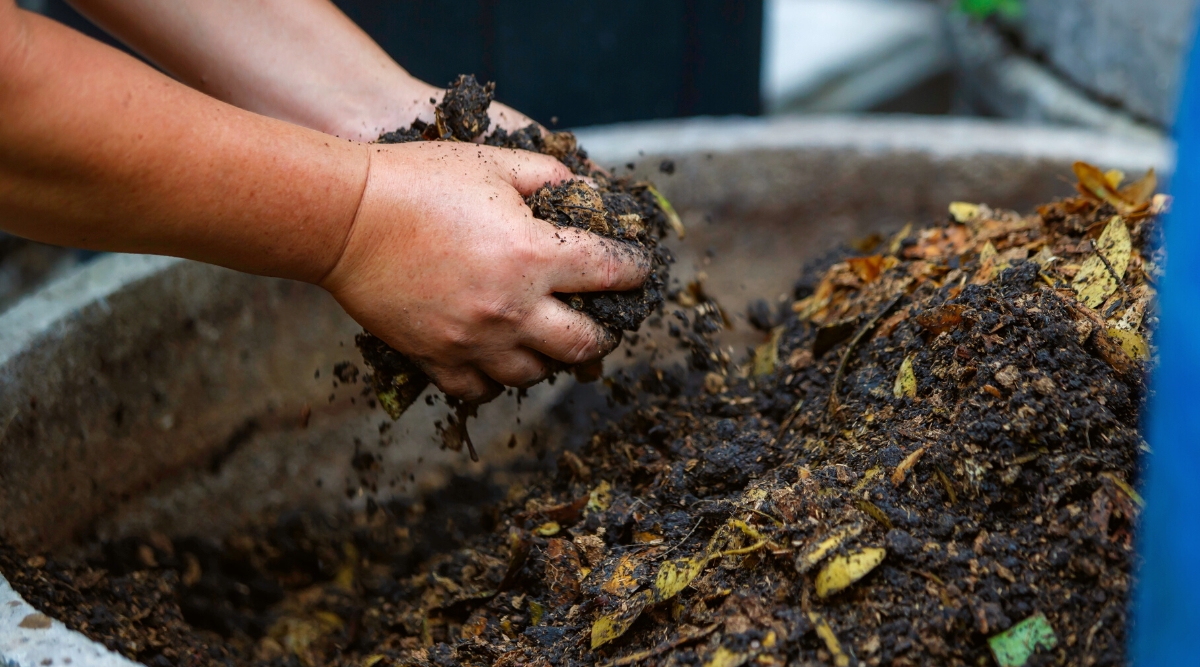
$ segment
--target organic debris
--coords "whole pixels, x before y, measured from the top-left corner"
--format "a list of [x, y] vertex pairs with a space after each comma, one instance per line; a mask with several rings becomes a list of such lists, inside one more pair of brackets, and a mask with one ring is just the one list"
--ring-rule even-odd
[[[1155, 216], [1167, 202], [1147, 194], [1144, 180], [1123, 191], [1116, 175], [1078, 168], [1082, 193], [1026, 215], [957, 203], [943, 221], [923, 229], [906, 228], [868, 257], [841, 255], [803, 272], [814, 277], [786, 319], [740, 367], [709, 337], [724, 326], [722, 310], [698, 288], [679, 292], [672, 334], [690, 353], [691, 371], [651, 368], [637, 381], [610, 378], [614, 399], [628, 403], [626, 415], [597, 432], [581, 451], [565, 453], [557, 473], [468, 504], [461, 514], [414, 516], [395, 504], [333, 522], [299, 517], [224, 542], [148, 539], [112, 545], [91, 570], [7, 557], [0, 566], [33, 605], [134, 658], [175, 664], [476, 665], [947, 665], [1123, 665], [1135, 530], [1142, 501], [1135, 491], [1144, 443], [1137, 430], [1153, 343], [1155, 282], [1163, 262]], [[436, 548], [416, 547], [451, 533], [458, 537]], [[451, 512], [453, 494], [428, 504]]]

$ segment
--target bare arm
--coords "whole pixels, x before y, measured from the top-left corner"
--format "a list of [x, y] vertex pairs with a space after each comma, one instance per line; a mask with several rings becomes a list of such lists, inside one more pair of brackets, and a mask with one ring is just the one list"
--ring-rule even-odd
[[554, 293], [632, 288], [644, 281], [649, 262], [629, 258], [609, 242], [580, 231], [558, 233], [551, 224], [533, 218], [522, 197], [544, 184], [573, 177], [564, 165], [547, 156], [475, 145], [431, 142], [379, 147], [339, 138], [239, 109], [181, 85], [135, 60], [46, 19], [17, 9], [13, 0], [0, 0], [0, 229], [43, 242], [102, 250], [176, 255], [255, 273], [305, 280], [326, 287], [354, 318], [393, 346], [417, 359], [444, 391], [469, 398], [487, 393], [489, 378], [508, 385], [527, 385], [546, 375], [545, 357], [576, 364], [605, 354], [614, 343], [593, 321], [554, 298]]
[[[413, 78], [328, 0], [70, 0], [81, 12], [187, 85], [239, 107], [346, 138], [369, 141], [386, 131], [409, 126], [415, 118], [432, 121], [433, 98], [439, 100], [444, 91]], [[507, 129], [518, 129], [532, 122], [526, 117], [502, 105], [493, 105], [492, 120]]]

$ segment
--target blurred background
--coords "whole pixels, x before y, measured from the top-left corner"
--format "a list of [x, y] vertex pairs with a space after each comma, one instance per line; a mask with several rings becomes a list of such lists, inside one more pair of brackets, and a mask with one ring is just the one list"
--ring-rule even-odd
[[[568, 128], [641, 120], [700, 116], [855, 113], [943, 114], [1000, 117], [1028, 122], [1080, 126], [1131, 137], [1158, 138], [1170, 128], [1197, 0], [695, 0], [579, 0], [570, 3], [541, 0], [336, 0], [338, 5], [414, 75], [440, 86], [469, 71], [497, 83], [497, 97], [549, 126]], [[26, 288], [85, 259], [0, 237], [0, 310]], [[18, 0], [23, 5], [121, 48], [61, 0]]]

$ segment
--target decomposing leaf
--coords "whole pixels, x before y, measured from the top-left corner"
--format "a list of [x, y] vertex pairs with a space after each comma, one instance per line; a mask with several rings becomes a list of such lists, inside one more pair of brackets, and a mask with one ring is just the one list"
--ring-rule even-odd
[[764, 376], [774, 372], [779, 365], [779, 343], [784, 330], [783, 326], [773, 328], [768, 340], [755, 349], [753, 372], [754, 376]]
[[967, 309], [965, 305], [959, 304], [946, 304], [920, 313], [914, 318], [917, 324], [935, 336], [954, 329], [961, 325], [964, 319], [963, 314]]
[[898, 254], [905, 239], [912, 237], [913, 227], [913, 223], [909, 222], [889, 241], [888, 253], [893, 256]]
[[702, 555], [691, 558], [665, 562], [661, 565], [655, 580], [654, 591], [656, 601], [666, 600], [674, 596], [686, 588], [703, 569], [710, 558], [706, 555]]
[[618, 596], [624, 596], [636, 589], [640, 584], [634, 576], [641, 562], [636, 553], [626, 553], [621, 556], [612, 575], [601, 587], [607, 593]]
[[1072, 282], [1072, 286], [1080, 302], [1091, 308], [1099, 307], [1119, 286], [1119, 281], [1124, 279], [1125, 273], [1129, 264], [1132, 251], [1132, 241], [1124, 221], [1118, 216], [1114, 216], [1095, 243], [1096, 253], [1086, 260]]
[[895, 381], [893, 389], [893, 395], [897, 398], [916, 398], [917, 392], [917, 382], [914, 371], [912, 361], [913, 357], [910, 355], [905, 357]]
[[1114, 473], [1110, 472], [1102, 472], [1098, 475], [1113, 482], [1123, 492], [1140, 508], [1145, 508], [1145, 501], [1134, 488]]
[[1137, 208], [1149, 203], [1155, 194], [1157, 187], [1157, 177], [1155, 171], [1152, 167], [1142, 178], [1120, 189], [1117, 194], [1131, 206]]
[[652, 185], [648, 185], [647, 188], [663, 211], [667, 218], [669, 224], [681, 240], [685, 238], [686, 234], [686, 230], [679, 215], [668, 200]]
[[704, 667], [740, 667], [758, 656], [766, 650], [774, 647], [777, 640], [775, 631], [769, 631], [757, 647], [747, 650], [734, 650], [723, 645], [718, 647], [704, 663]]
[[1120, 197], [1115, 188], [1106, 176], [1099, 168], [1084, 162], [1074, 162], [1073, 170], [1079, 182], [1078, 186], [1081, 192], [1098, 200], [1112, 205], [1120, 211], [1127, 208], [1126, 202]]
[[865, 284], [869, 284], [873, 282], [886, 270], [890, 268], [889, 264], [894, 266], [896, 261], [894, 258], [886, 257], [882, 255], [875, 255], [866, 257], [856, 257], [848, 259], [847, 262], [854, 273]]
[[611, 503], [612, 497], [612, 489], [610, 483], [606, 481], [601, 481], [590, 493], [586, 508], [587, 512], [601, 512], [607, 510]]
[[980, 212], [980, 205], [966, 202], [957, 201], [949, 204], [949, 212], [955, 221], [962, 224], [969, 222], [978, 216]]
[[1144, 338], [1138, 332], [1112, 327], [1107, 330], [1108, 335], [1117, 342], [1121, 349], [1133, 359], [1137, 361], [1146, 361], [1149, 357], [1149, 348]]
[[883, 511], [879, 507], [867, 500], [859, 498], [854, 500], [855, 506], [862, 511], [870, 516], [882, 526], [884, 530], [889, 530], [893, 529], [893, 525], [891, 521]]
[[591, 635], [591, 648], [595, 649], [622, 636], [637, 619], [645, 607], [653, 601], [653, 591], [645, 590], [630, 598], [622, 601], [613, 612], [600, 616], [592, 626]]
[[540, 536], [547, 537], [557, 535], [561, 530], [561, 526], [557, 522], [551, 521], [543, 524], [534, 529], [534, 533]]
[[863, 525], [860, 521], [835, 530], [832, 534], [816, 543], [810, 548], [797, 557], [796, 562], [797, 571], [802, 574], [806, 572], [816, 565], [827, 555], [838, 548], [847, 540], [862, 533]]
[[539, 625], [546, 611], [545, 607], [537, 601], [529, 600], [530, 620], [531, 625]]
[[824, 643], [827, 649], [834, 659], [834, 663], [836, 667], [849, 667], [850, 661], [849, 656], [844, 652], [836, 635], [831, 628], [825, 618], [816, 612], [809, 611], [808, 616], [810, 621], [813, 625], [818, 636]]
[[913, 468], [925, 452], [928, 447], [922, 446], [907, 456], [897, 467], [891, 476], [891, 480], [894, 485], [898, 486], [904, 482], [906, 477], [907, 471]]
[[1018, 623], [1007, 630], [989, 638], [988, 644], [999, 667], [1023, 667], [1038, 649], [1049, 651], [1058, 645], [1058, 638], [1043, 613], [1039, 613]]
[[884, 560], [886, 553], [885, 548], [863, 548], [855, 553], [832, 558], [817, 575], [815, 584], [818, 597], [823, 598], [843, 590], [864, 577]]

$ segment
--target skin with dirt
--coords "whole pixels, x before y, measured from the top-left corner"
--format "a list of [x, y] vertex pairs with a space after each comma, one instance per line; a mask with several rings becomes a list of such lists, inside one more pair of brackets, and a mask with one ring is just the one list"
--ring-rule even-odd
[[[992, 643], [1030, 618], [1049, 627], [1023, 665], [1124, 665], [1140, 456], [1139, 415], [1145, 401], [1155, 281], [1163, 261], [1156, 218], [1166, 201], [1111, 186], [1111, 198], [1092, 189], [1028, 215], [958, 204], [945, 222], [838, 253], [806, 268], [786, 318], [752, 310], [767, 339], [744, 364], [736, 365], [711, 338], [728, 320], [697, 283], [676, 292], [668, 332], [690, 351], [690, 369], [647, 368], [611, 379], [612, 400], [626, 404], [624, 416], [596, 432], [581, 451], [561, 453], [556, 474], [536, 474], [506, 490], [461, 480], [418, 507], [394, 503], [331, 519], [299, 512], [222, 540], [144, 537], [94, 547], [89, 561], [67, 566], [0, 548], [0, 569], [36, 607], [135, 659], [151, 664], [312, 665], [993, 665]], [[561, 211], [579, 224], [600, 224], [587, 209]]]
[[[501, 127], [484, 139], [486, 145], [543, 153], [559, 159], [576, 174], [590, 178], [595, 186], [576, 180], [553, 187], [546, 185], [526, 200], [536, 218], [564, 227], [573, 227], [620, 241], [638, 259], [649, 256], [654, 268], [642, 288], [629, 291], [558, 295], [562, 300], [596, 320], [614, 340], [619, 340], [623, 331], [635, 331], [648, 316], [661, 307], [668, 266], [674, 260], [659, 242], [673, 224], [669, 207], [651, 184], [613, 176], [594, 168], [569, 132], [544, 133], [540, 127], [533, 125], [511, 133]], [[491, 127], [487, 111], [494, 97], [494, 84], [480, 85], [472, 75], [462, 75], [449, 88], [435, 111], [435, 122], [429, 125], [417, 120], [412, 127], [382, 134], [377, 143], [401, 143], [426, 140], [473, 141], [484, 135]], [[365, 330], [355, 341], [372, 371], [372, 381], [383, 408], [396, 420], [430, 383], [418, 364]], [[451, 400], [456, 409], [447, 443], [466, 443], [474, 461], [479, 461], [465, 426], [467, 417], [473, 415], [477, 405], [495, 398], [502, 390], [498, 385], [491, 396], [470, 405]], [[564, 365], [550, 362], [551, 371], [568, 370]]]

